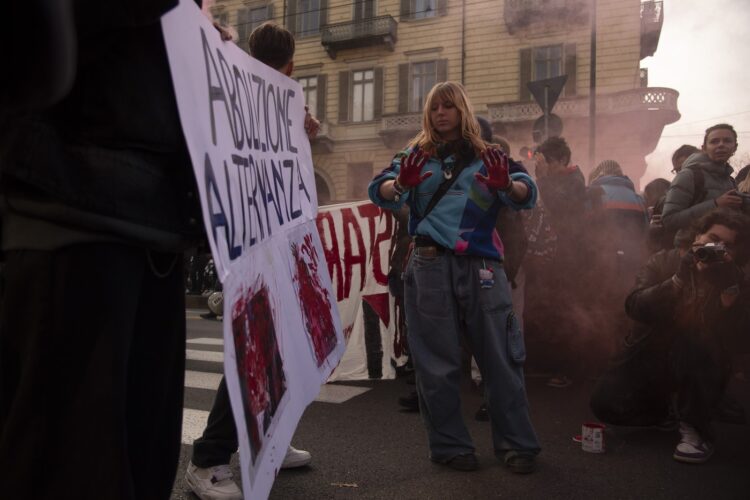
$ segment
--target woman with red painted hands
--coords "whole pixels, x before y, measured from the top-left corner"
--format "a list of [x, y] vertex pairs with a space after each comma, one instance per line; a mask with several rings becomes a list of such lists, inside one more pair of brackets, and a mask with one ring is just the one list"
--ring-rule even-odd
[[525, 356], [525, 347], [517, 318], [513, 315], [510, 288], [503, 269], [503, 245], [495, 229], [498, 210], [506, 204], [518, 210], [532, 208], [538, 195], [533, 179], [522, 173], [509, 174], [509, 160], [503, 153], [480, 138], [480, 130], [463, 87], [454, 82], [443, 82], [432, 88], [425, 101], [422, 129], [403, 152], [397, 154], [388, 168], [374, 178], [369, 187], [369, 195], [374, 204], [396, 210], [406, 203], [410, 209], [409, 230], [415, 246], [404, 273], [408, 340], [415, 368], [421, 413], [427, 427], [431, 460], [458, 470], [476, 470], [479, 466], [474, 446], [461, 415], [459, 389], [461, 365], [460, 334], [464, 331], [482, 374], [491, 421], [495, 455], [515, 473], [532, 473], [540, 447], [529, 416], [522, 367]]

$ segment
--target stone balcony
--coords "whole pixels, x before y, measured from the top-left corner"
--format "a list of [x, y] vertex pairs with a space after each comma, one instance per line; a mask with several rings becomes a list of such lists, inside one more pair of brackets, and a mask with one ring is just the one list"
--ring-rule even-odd
[[422, 113], [418, 112], [417, 113], [399, 114], [392, 114], [384, 115], [381, 121], [381, 128], [380, 135], [385, 143], [390, 148], [404, 146], [407, 140], [413, 137], [422, 128]]
[[510, 34], [533, 32], [541, 33], [560, 28], [570, 29], [587, 25], [589, 24], [590, 0], [505, 0], [503, 14], [506, 27]]
[[[677, 105], [679, 93], [675, 90], [667, 88], [648, 87], [597, 96], [597, 115], [615, 115], [632, 112], [659, 112], [664, 115], [664, 123], [671, 123], [677, 120], [680, 116]], [[511, 103], [499, 103], [487, 105], [490, 123], [500, 123], [529, 122], [539, 118], [542, 114], [541, 108], [534, 102], [515, 102]], [[564, 120], [568, 118], [587, 117], [589, 113], [589, 102], [588, 95], [574, 98], [563, 98], [555, 105], [553, 112]]]
[[331, 127], [327, 121], [323, 120], [320, 125], [320, 128], [315, 139], [311, 141], [311, 151], [316, 154], [322, 154], [331, 153], [334, 148], [334, 141], [331, 135]]
[[322, 28], [321, 43], [331, 58], [335, 59], [338, 52], [342, 50], [381, 45], [385, 46], [388, 50], [393, 51], [397, 40], [397, 22], [390, 14], [362, 20], [356, 20], [326, 25]]

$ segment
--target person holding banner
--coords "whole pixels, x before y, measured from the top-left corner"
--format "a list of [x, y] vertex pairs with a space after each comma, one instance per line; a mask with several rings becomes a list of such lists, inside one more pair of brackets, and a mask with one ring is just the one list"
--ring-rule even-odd
[[[229, 464], [231, 457], [238, 449], [238, 438], [225, 377], [222, 377], [202, 436], [194, 442], [193, 452], [185, 474], [185, 480], [195, 494], [203, 500], [238, 500], [242, 498], [242, 492], [234, 480]], [[295, 41], [292, 32], [272, 22], [265, 22], [252, 31], [248, 41], [251, 56], [285, 75], [291, 76], [294, 66]], [[308, 466], [312, 459], [311, 454], [307, 451], [294, 448], [290, 444], [280, 468], [285, 469]], [[307, 105], [304, 127], [310, 142], [316, 137], [320, 127], [320, 122], [308, 112]]]
[[370, 199], [382, 208], [397, 209], [406, 203], [410, 208], [409, 228], [415, 247], [405, 270], [405, 306], [408, 328], [408, 338], [415, 369], [421, 411], [428, 433], [431, 460], [457, 470], [470, 471], [479, 467], [473, 443], [460, 413], [461, 330], [465, 331], [483, 377], [491, 422], [495, 455], [515, 473], [528, 473], [534, 470], [540, 447], [529, 416], [522, 366], [525, 359], [525, 348], [518, 318], [513, 314], [510, 287], [503, 268], [503, 245], [495, 229], [498, 211], [505, 204], [517, 210], [534, 207], [538, 191], [532, 179], [524, 173], [509, 173], [508, 157], [481, 139], [479, 128], [464, 88], [459, 83], [443, 82], [434, 86], [425, 100], [421, 130], [403, 151], [395, 156], [390, 166], [372, 180], [368, 189]]
[[[0, 83], [0, 95], [6, 95], [6, 84], [25, 92], [28, 102], [16, 101], [11, 125], [0, 132], [0, 210], [4, 267], [0, 295], [0, 475], [3, 498], [32, 499], [69, 498], [99, 500], [169, 499], [180, 454], [185, 360], [185, 301], [182, 252], [204, 237], [197, 189], [179, 117], [160, 19], [177, 1], [122, 2], [82, 1], [70, 2], [16, 2], [5, 24], [20, 27], [14, 41], [28, 35], [22, 19], [41, 21], [38, 7], [45, 6], [45, 22], [30, 46], [63, 48], [37, 54], [17, 50], [40, 71], [27, 73], [15, 66]], [[34, 81], [31, 75], [56, 81]]]

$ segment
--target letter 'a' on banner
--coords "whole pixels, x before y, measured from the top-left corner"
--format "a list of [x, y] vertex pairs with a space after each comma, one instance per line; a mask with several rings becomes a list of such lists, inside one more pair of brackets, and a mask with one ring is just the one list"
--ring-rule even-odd
[[344, 342], [336, 301], [316, 225], [317, 201], [310, 145], [304, 130], [305, 111], [301, 85], [250, 57], [232, 42], [224, 42], [217, 31], [192, 0], [181, 0], [179, 5], [162, 17], [162, 26], [182, 126], [196, 178], [207, 234], [219, 276], [224, 286], [224, 368], [239, 439], [244, 498], [267, 498], [298, 422], [306, 406], [313, 401], [343, 354]]

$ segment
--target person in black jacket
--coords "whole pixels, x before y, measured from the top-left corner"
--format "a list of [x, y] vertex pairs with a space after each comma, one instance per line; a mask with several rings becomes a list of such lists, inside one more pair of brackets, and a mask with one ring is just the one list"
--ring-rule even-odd
[[554, 376], [547, 381], [549, 386], [562, 388], [570, 385], [580, 359], [576, 352], [579, 347], [580, 339], [584, 337], [582, 315], [586, 315], [581, 294], [581, 268], [588, 261], [585, 257], [586, 245], [582, 243], [585, 232], [584, 218], [585, 214], [586, 192], [585, 179], [579, 167], [571, 164], [571, 151], [564, 138], [552, 136], [539, 146], [535, 155], [535, 171], [545, 217], [556, 237], [555, 249], [552, 255], [550, 264], [546, 271], [532, 270], [526, 293], [532, 296], [528, 301], [542, 305], [535, 311], [529, 311], [528, 315], [537, 315], [545, 335], [549, 337], [554, 348], [549, 350], [554, 353], [551, 363]]
[[660, 425], [670, 418], [670, 408], [679, 420], [681, 439], [673, 454], [674, 459], [681, 462], [702, 463], [708, 460], [713, 452], [711, 418], [722, 399], [731, 373], [732, 353], [746, 350], [750, 328], [750, 284], [740, 268], [747, 260], [750, 241], [750, 219], [734, 210], [718, 208], [700, 219], [697, 225], [697, 233], [689, 250], [675, 249], [654, 254], [636, 278], [636, 286], [626, 300], [626, 312], [636, 323], [624, 343], [624, 348], [598, 383], [591, 400], [591, 409], [600, 420], [615, 425], [642, 426]]
[[[50, 74], [34, 79], [40, 72], [11, 71], [0, 82], [1, 101], [19, 104], [2, 117], [13, 122], [0, 133], [0, 210], [4, 262], [0, 300], [0, 476], [4, 498], [165, 499], [170, 496], [180, 454], [184, 374], [185, 321], [183, 251], [204, 238], [194, 177], [180, 122], [160, 20], [162, 15], [177, 4], [176, 0], [81, 0], [57, 2], [16, 2], [6, 28], [22, 27], [27, 19], [37, 19], [35, 8], [46, 5], [54, 12], [31, 46], [66, 48], [28, 60]], [[14, 40], [28, 39], [26, 26], [20, 34]], [[56, 38], [60, 33], [69, 33], [72, 40]], [[45, 81], [46, 76], [58, 79], [55, 85]], [[22, 89], [26, 100], [16, 98]]]

